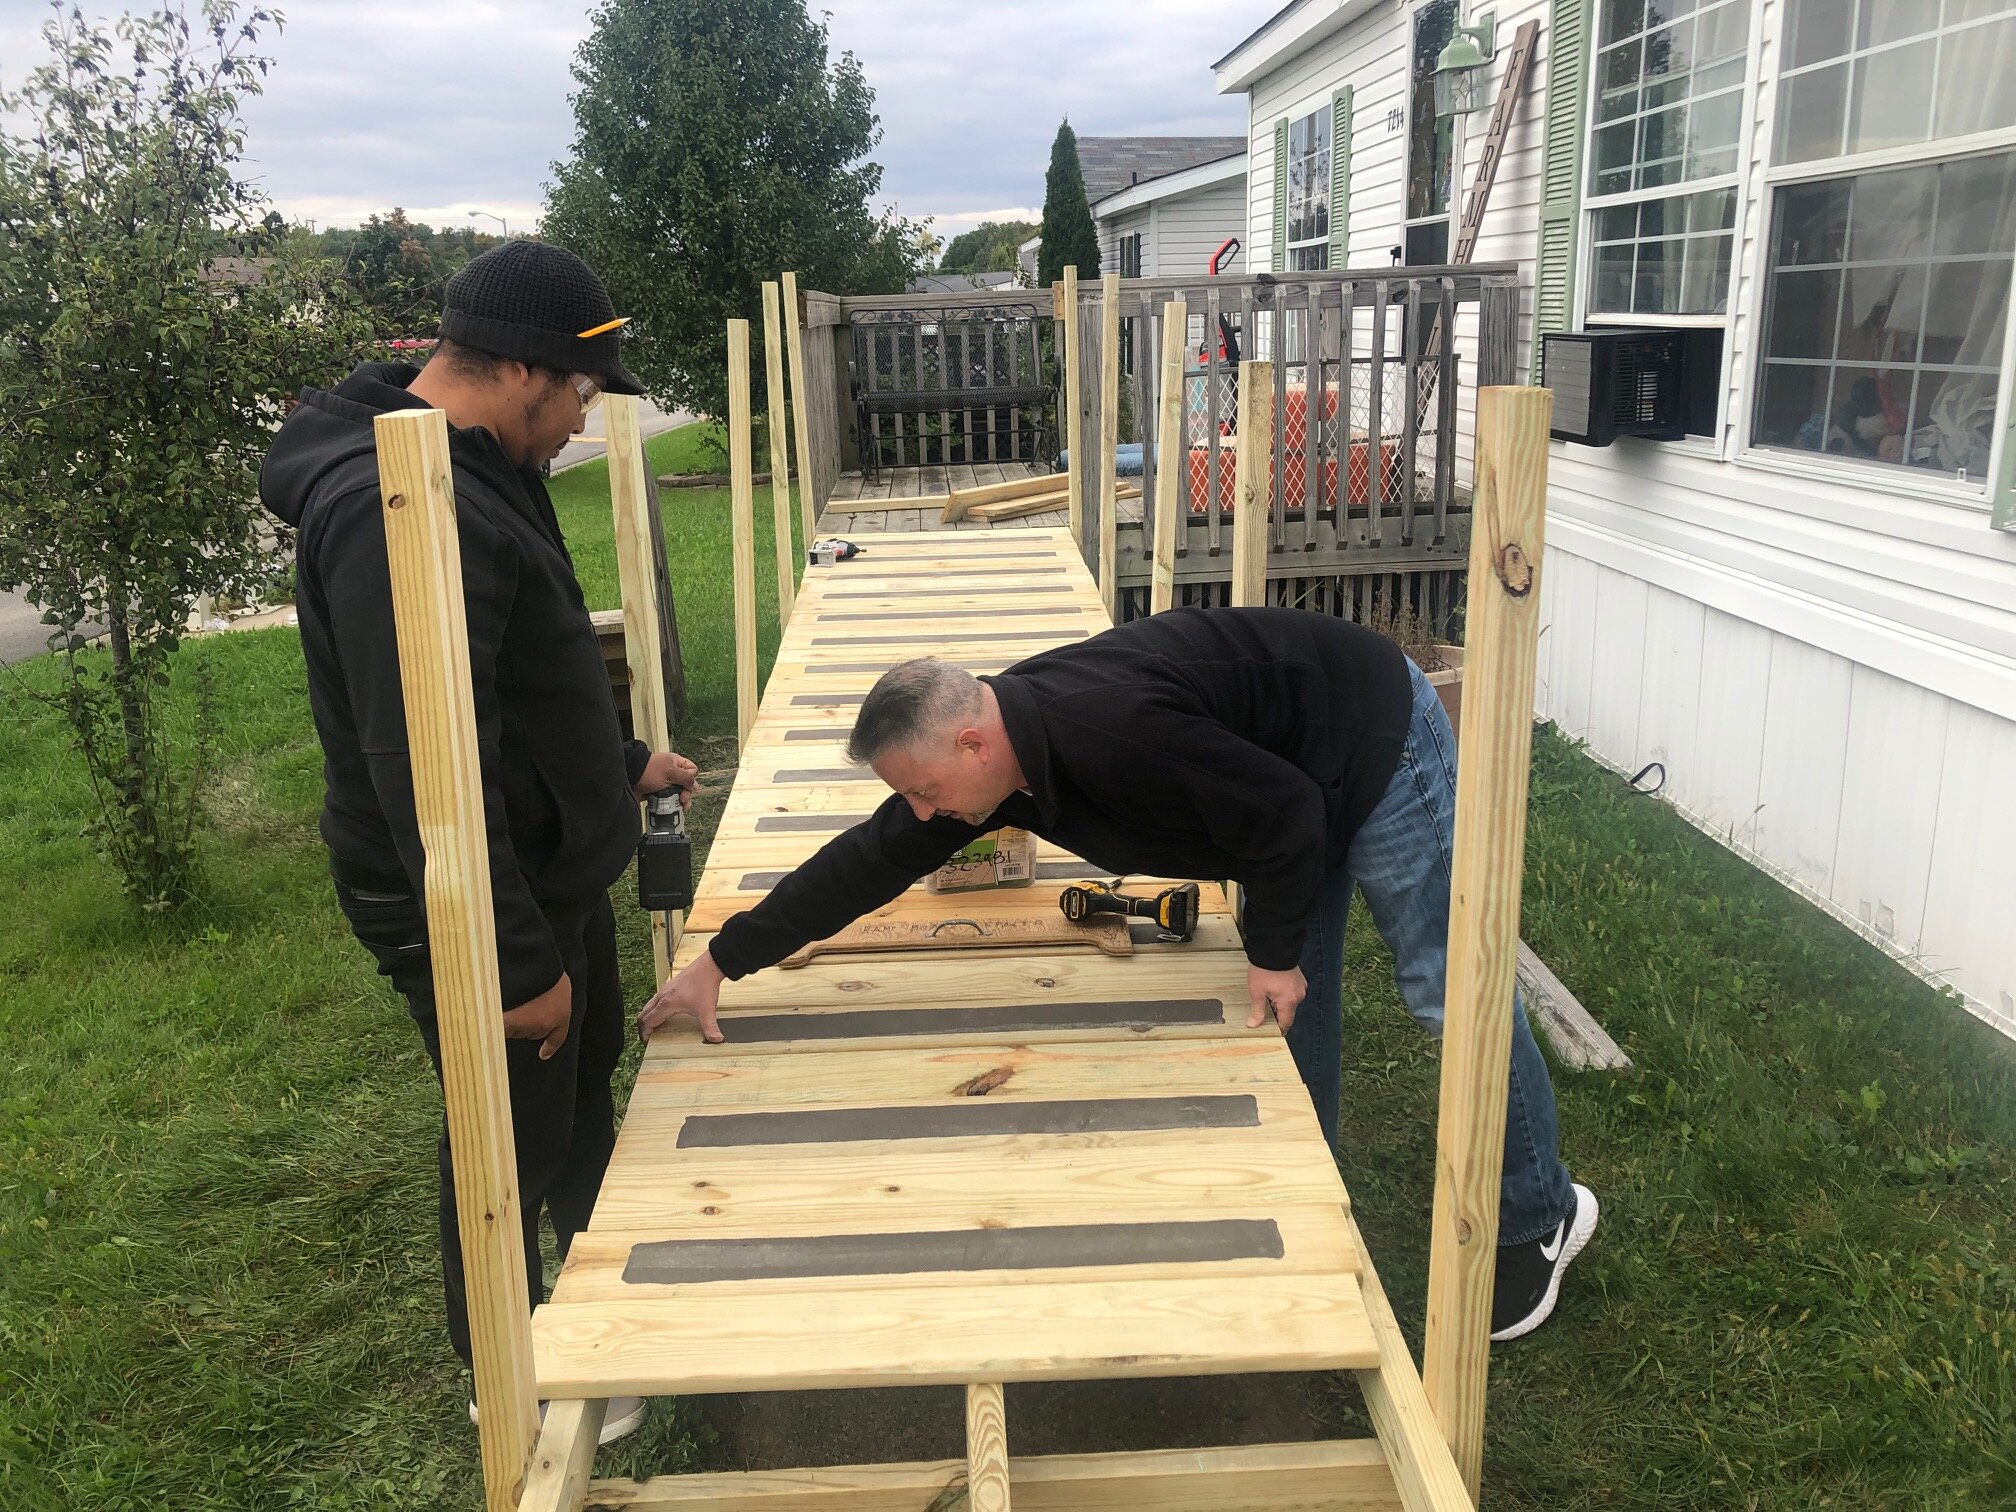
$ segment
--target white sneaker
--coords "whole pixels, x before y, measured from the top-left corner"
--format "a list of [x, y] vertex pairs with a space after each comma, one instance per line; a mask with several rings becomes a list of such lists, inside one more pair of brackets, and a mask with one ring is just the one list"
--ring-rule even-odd
[[[647, 1399], [637, 1396], [621, 1396], [608, 1399], [603, 1425], [598, 1440], [598, 1445], [607, 1445], [632, 1433], [641, 1425], [647, 1411]], [[468, 1415], [473, 1426], [480, 1422], [477, 1404], [472, 1396], [468, 1405]], [[547, 1404], [541, 1402], [540, 1417], [543, 1424]]]

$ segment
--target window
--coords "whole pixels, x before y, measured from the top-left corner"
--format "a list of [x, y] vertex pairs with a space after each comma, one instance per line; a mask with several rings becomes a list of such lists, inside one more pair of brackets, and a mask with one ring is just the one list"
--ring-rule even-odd
[[1726, 314], [1732, 263], [1736, 190], [1732, 187], [1685, 195], [1663, 197], [1612, 205], [1594, 212], [1594, 258], [1590, 308], [1591, 315], [1656, 316], [1660, 315], [1717, 316]]
[[1453, 38], [1459, 15], [1459, 0], [1432, 0], [1414, 13], [1409, 108], [1408, 173], [1406, 194], [1405, 261], [1410, 265], [1443, 265], [1449, 261], [1451, 189], [1455, 170], [1454, 149], [1457, 117], [1436, 114], [1433, 75], [1441, 52]]
[[1118, 245], [1119, 273], [1122, 278], [1138, 278], [1142, 276], [1142, 251], [1144, 234], [1137, 232], [1121, 236]]
[[2016, 248], [2016, 150], [1781, 185], [1776, 194], [1767, 260], [1760, 379], [1753, 433], [1754, 443], [1935, 472], [1978, 485], [1988, 476]]
[[2016, 67], [2016, 5], [2007, 0], [1788, 0], [1783, 80], [1774, 140], [1774, 162], [1781, 164], [1815, 161], [2016, 127], [2016, 88], [2011, 88], [2011, 69]]
[[1328, 268], [1330, 165], [1332, 136], [1331, 108], [1327, 105], [1289, 124], [1288, 137], [1287, 228], [1288, 270], [1318, 270]]
[[1731, 176], [1736, 172], [1750, 28], [1750, 0], [1602, 0], [1596, 62], [1589, 193], [1593, 197], [1650, 191]]

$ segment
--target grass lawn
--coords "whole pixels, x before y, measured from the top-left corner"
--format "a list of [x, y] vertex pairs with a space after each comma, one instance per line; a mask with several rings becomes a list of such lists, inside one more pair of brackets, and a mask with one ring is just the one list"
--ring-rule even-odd
[[[321, 778], [295, 633], [276, 629], [199, 641], [183, 653], [217, 682], [218, 760], [203, 902], [170, 921], [136, 919], [80, 835], [86, 796], [56, 721], [22, 692], [52, 682], [40, 663], [0, 683], [0, 1025], [8, 1050], [0, 1098], [0, 1505], [14, 1512], [120, 1509], [476, 1507], [476, 1444], [440, 1325], [431, 1233], [436, 1095], [415, 1033], [339, 922], [314, 828]], [[1498, 1507], [1948, 1508], [2008, 1505], [2016, 1495], [2016, 1267], [2008, 1237], [2016, 1189], [2016, 1049], [1555, 738], [1537, 747], [1525, 935], [1622, 1041], [1640, 1069], [1628, 1077], [1564, 1075], [1559, 1082], [1568, 1158], [1605, 1201], [1604, 1224], [1548, 1329], [1495, 1355], [1487, 1485]], [[1400, 1010], [1379, 945], [1360, 921], [1350, 973], [1347, 1170], [1361, 1218], [1405, 1319], [1420, 1314], [1436, 1059]], [[692, 700], [678, 744], [725, 786], [734, 728], [726, 491], [668, 489], [663, 500]], [[617, 602], [602, 464], [563, 473], [553, 489], [592, 604]], [[618, 1474], [684, 1469], [710, 1461], [670, 1404], [600, 1465]], [[650, 959], [639, 915], [621, 906], [630, 992], [644, 992]], [[1339, 1432], [1358, 1431], [1355, 1398], [1341, 1387], [1332, 1402]], [[759, 489], [757, 561], [768, 562], [767, 493]], [[702, 803], [695, 833], [707, 835], [719, 798]], [[652, 442], [660, 468], [682, 431]]]

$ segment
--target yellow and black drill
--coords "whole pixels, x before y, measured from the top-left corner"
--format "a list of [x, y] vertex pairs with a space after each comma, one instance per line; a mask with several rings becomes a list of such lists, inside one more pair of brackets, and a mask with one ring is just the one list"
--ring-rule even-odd
[[1167, 888], [1150, 898], [1121, 893], [1119, 880], [1112, 883], [1088, 882], [1071, 885], [1062, 891], [1059, 902], [1066, 919], [1079, 923], [1097, 914], [1112, 913], [1149, 919], [1159, 927], [1165, 940], [1187, 943], [1194, 935], [1201, 905], [1199, 885], [1191, 881]]

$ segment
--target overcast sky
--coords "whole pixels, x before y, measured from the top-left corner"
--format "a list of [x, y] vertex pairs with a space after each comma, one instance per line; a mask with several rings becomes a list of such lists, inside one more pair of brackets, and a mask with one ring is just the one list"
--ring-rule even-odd
[[[248, 167], [283, 214], [323, 225], [354, 224], [370, 213], [401, 204], [415, 220], [496, 228], [468, 211], [486, 209], [525, 231], [537, 220], [550, 165], [571, 145], [570, 64], [593, 7], [577, 0], [280, 0], [289, 23], [267, 50], [277, 59], [265, 96], [248, 107]], [[812, 8], [830, 10], [831, 49], [860, 57], [882, 118], [883, 197], [911, 218], [931, 217], [946, 238], [985, 218], [1038, 218], [1050, 139], [1066, 114], [1079, 134], [1239, 134], [1245, 129], [1244, 98], [1215, 95], [1209, 66], [1280, 6], [1279, 0], [1039, 0], [979, 5], [922, 0], [817, 0]], [[45, 52], [38, 31], [48, 12], [45, 0], [0, 0], [0, 89], [14, 89]], [[117, 13], [110, 0], [83, 0], [87, 13]]]

